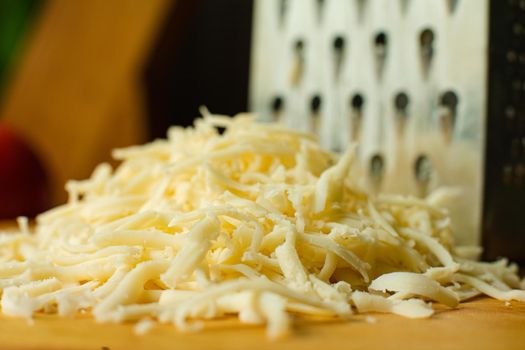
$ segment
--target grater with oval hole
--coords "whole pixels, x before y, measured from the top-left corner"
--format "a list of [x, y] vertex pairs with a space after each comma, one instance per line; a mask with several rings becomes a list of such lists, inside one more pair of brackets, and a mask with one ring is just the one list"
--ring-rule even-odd
[[[430, 194], [449, 207], [459, 245], [484, 243], [485, 257], [491, 259], [504, 255], [521, 262], [525, 262], [525, 0], [255, 0], [250, 91], [250, 106], [264, 121], [279, 120], [291, 127], [317, 133], [323, 145], [335, 151], [340, 151], [353, 141], [359, 141], [359, 157], [364, 181], [374, 191], [425, 196]], [[441, 191], [436, 188], [449, 188], [453, 191]]]

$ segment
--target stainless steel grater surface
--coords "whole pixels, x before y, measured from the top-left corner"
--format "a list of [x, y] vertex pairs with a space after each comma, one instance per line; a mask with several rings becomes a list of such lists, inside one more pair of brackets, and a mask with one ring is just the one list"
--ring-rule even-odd
[[[316, 132], [325, 146], [337, 151], [345, 148], [350, 142], [360, 141], [359, 156], [366, 185], [377, 191], [425, 196], [430, 194], [450, 208], [459, 244], [478, 244], [484, 241], [488, 259], [502, 254], [525, 262], [525, 98], [525, 33], [525, 1], [446, 0], [255, 0], [250, 97], [250, 106], [264, 120], [279, 120], [294, 128]], [[445, 187], [453, 191], [433, 191]]]

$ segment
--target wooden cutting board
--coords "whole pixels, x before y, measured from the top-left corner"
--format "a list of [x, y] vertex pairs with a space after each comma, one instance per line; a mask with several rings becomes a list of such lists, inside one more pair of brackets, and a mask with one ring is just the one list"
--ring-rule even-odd
[[27, 321], [4, 317], [0, 317], [0, 349], [73, 349], [217, 349], [240, 350], [271, 349], [324, 349], [407, 349], [473, 349], [477, 350], [488, 349], [525, 349], [525, 303], [513, 302], [507, 307], [503, 302], [483, 298], [463, 304], [456, 310], [440, 310], [432, 318], [423, 320], [412, 320], [393, 315], [373, 315], [375, 323], [367, 322], [366, 316], [357, 315], [348, 321], [328, 320], [297, 319], [293, 332], [287, 338], [272, 342], [266, 339], [264, 327], [243, 325], [234, 319], [228, 319], [206, 322], [203, 330], [197, 333], [182, 333], [168, 325], [157, 326], [144, 336], [134, 335], [133, 324], [97, 324], [88, 316], [72, 319], [64, 319], [54, 316], [36, 316], [33, 325], [28, 325]]
[[134, 333], [132, 324], [97, 324], [90, 316], [80, 316], [74, 319], [64, 319], [56, 316], [42, 315], [36, 316], [33, 325], [24, 320], [0, 316], [0, 349], [50, 349], [79, 349], [226, 349], [230, 350], [281, 349], [323, 349], [407, 349], [445, 349], [480, 350], [484, 349], [519, 350], [525, 349], [525, 303], [513, 302], [509, 304], [486, 298], [480, 298], [462, 304], [456, 309], [439, 308], [433, 318], [422, 320], [412, 320], [393, 315], [373, 314], [373, 321], [362, 315], [356, 315], [347, 321], [296, 318], [293, 332], [286, 338], [272, 342], [266, 339], [264, 327], [243, 325], [233, 318], [205, 322], [203, 331], [196, 333], [181, 333], [172, 326], [166, 325], [155, 326], [147, 335], [139, 336]]

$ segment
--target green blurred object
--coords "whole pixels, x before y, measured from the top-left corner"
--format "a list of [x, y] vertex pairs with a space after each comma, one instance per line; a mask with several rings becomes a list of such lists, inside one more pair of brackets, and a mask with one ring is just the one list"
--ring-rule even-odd
[[10, 72], [19, 53], [29, 28], [39, 9], [45, 0], [0, 0], [0, 99], [1, 101]]

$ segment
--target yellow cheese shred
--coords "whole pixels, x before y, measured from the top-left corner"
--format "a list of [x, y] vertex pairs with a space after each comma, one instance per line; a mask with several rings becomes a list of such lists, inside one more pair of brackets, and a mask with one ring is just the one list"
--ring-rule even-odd
[[158, 323], [170, 323], [182, 330], [200, 329], [199, 320], [235, 315], [244, 323], [267, 324], [268, 336], [273, 339], [288, 333], [292, 320], [288, 313], [349, 318], [355, 312], [387, 312], [413, 318], [429, 317], [433, 312], [431, 301], [454, 307], [463, 300], [482, 293], [503, 300], [525, 300], [515, 266], [504, 260], [494, 263], [479, 262], [466, 258], [459, 246], [456, 254], [448, 214], [429, 200], [389, 195], [372, 196], [360, 187], [354, 145], [340, 156], [322, 149], [314, 136], [287, 129], [275, 124], [259, 124], [252, 116], [244, 114], [234, 117], [214, 116], [205, 110], [192, 128], [172, 127], [167, 139], [115, 151], [114, 156], [123, 162], [114, 170], [107, 164], [98, 165], [90, 179], [69, 182], [66, 187], [69, 193], [68, 203], [40, 215], [32, 233], [26, 219], [19, 219], [20, 233], [0, 235], [0, 269], [1, 313], [31, 319], [35, 313], [57, 313], [64, 316], [88, 311], [100, 322], [137, 321], [136, 331], [142, 334]]

